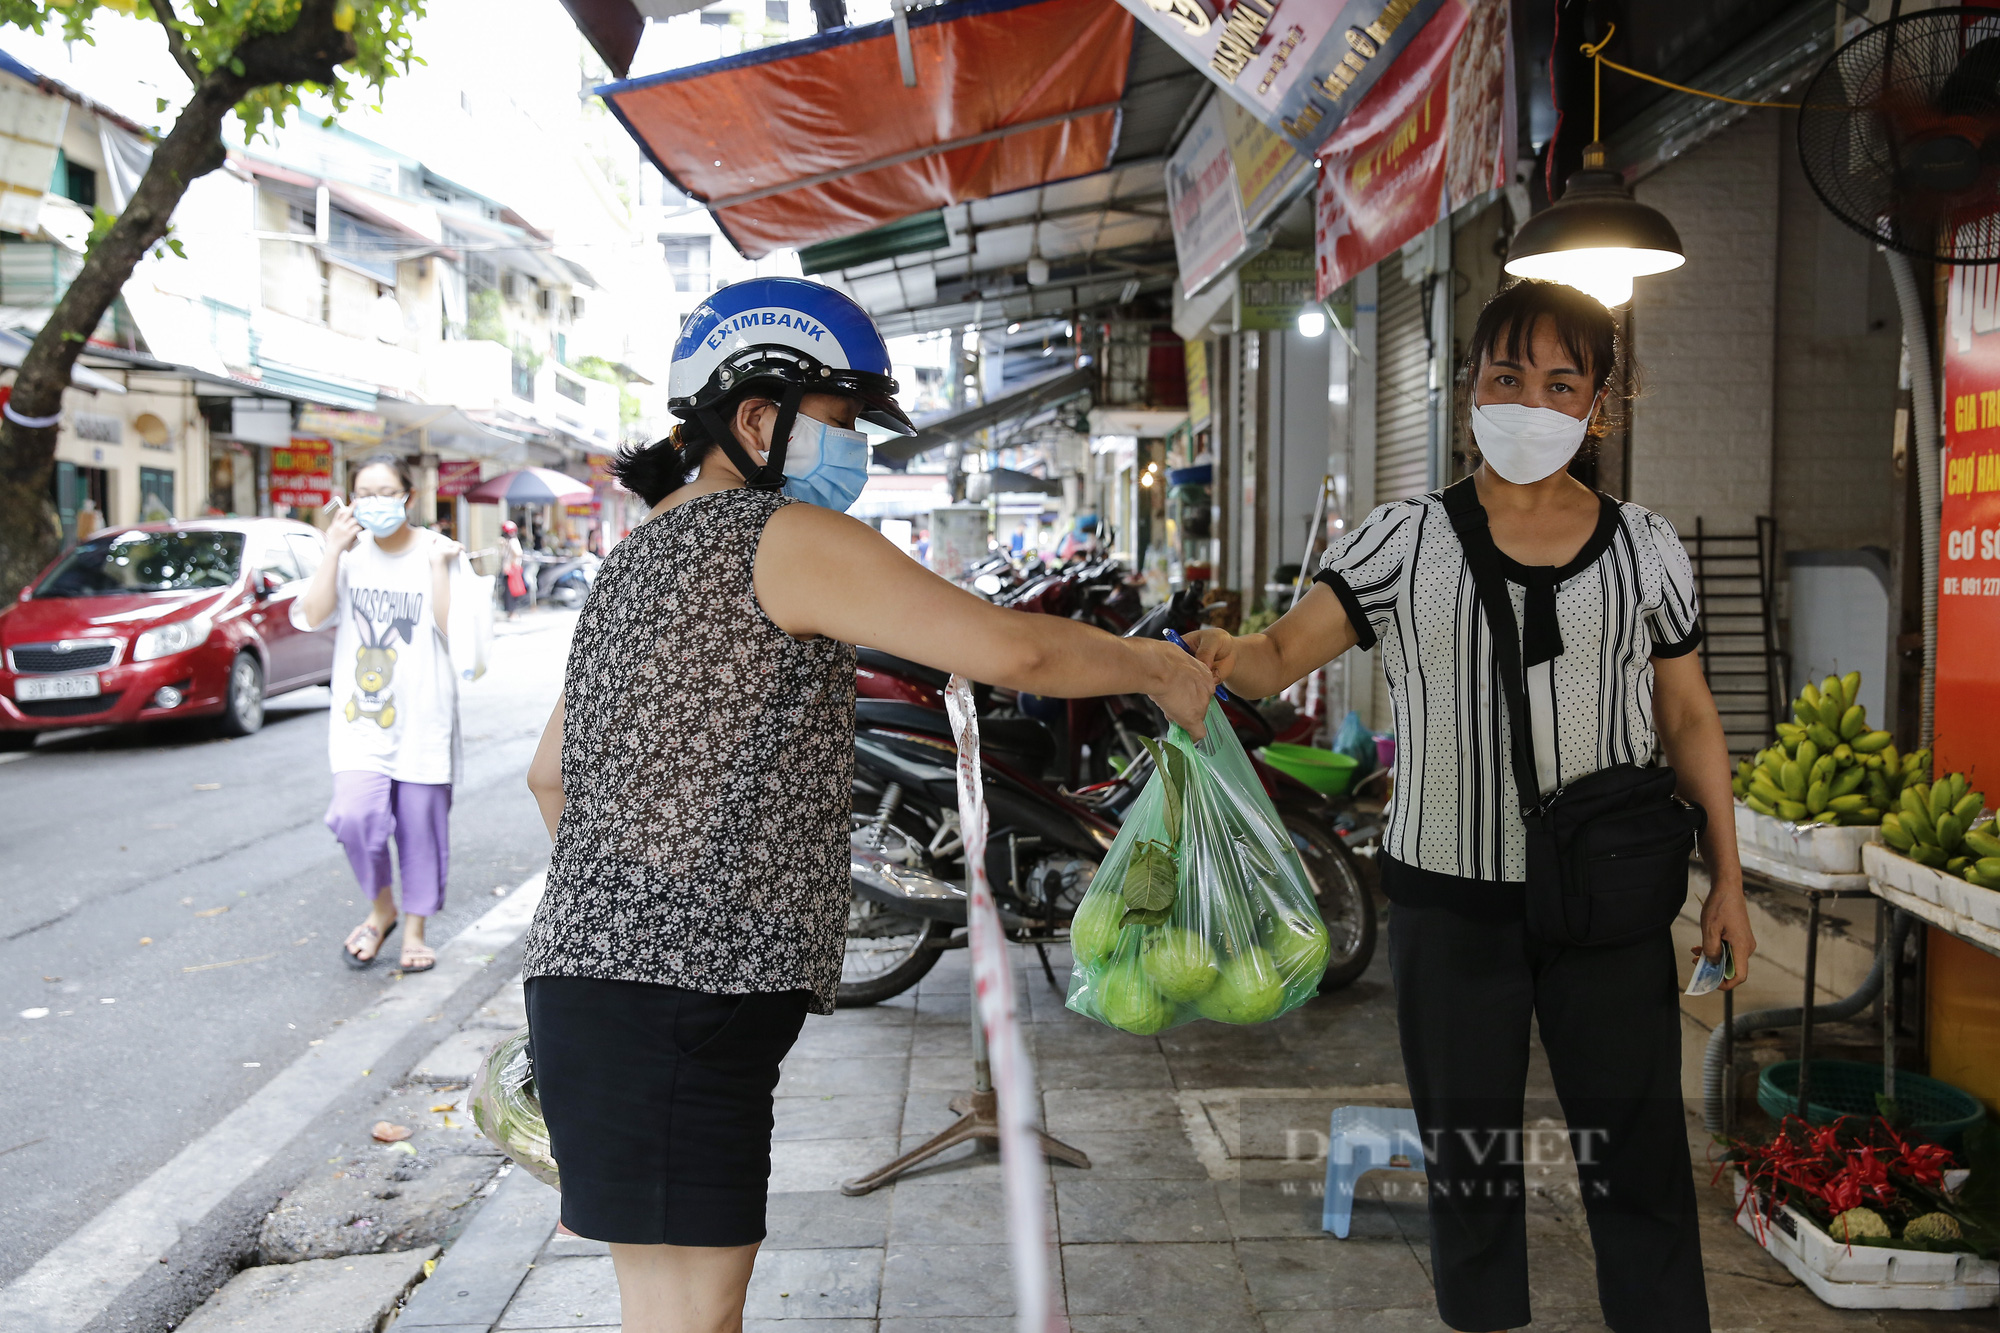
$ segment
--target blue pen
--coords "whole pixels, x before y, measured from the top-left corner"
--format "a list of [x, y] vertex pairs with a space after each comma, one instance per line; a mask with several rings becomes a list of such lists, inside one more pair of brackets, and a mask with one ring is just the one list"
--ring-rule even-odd
[[[1164, 637], [1169, 641], [1192, 655], [1194, 651], [1177, 632], [1167, 628], [1164, 632]], [[1215, 697], [1220, 701], [1227, 702], [1230, 696], [1222, 685], [1217, 685], [1214, 691]]]

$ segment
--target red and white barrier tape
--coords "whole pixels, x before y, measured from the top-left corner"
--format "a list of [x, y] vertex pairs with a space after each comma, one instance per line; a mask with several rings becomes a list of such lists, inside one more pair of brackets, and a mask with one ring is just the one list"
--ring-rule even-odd
[[1067, 1321], [1051, 1284], [1046, 1220], [1045, 1163], [1038, 1136], [1035, 1085], [1019, 1023], [1007, 945], [985, 869], [985, 848], [988, 829], [981, 775], [977, 719], [970, 682], [954, 674], [944, 695], [958, 747], [957, 780], [964, 858], [970, 870], [970, 953], [976, 999], [997, 1095], [1004, 1196], [1016, 1300], [1018, 1333], [1066, 1333]]

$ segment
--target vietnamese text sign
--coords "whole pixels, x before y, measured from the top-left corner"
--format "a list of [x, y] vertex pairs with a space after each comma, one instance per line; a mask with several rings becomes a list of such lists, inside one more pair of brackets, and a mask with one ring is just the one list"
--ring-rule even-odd
[[1953, 268], [1948, 289], [1944, 366], [1946, 404], [1934, 712], [1935, 772], [1964, 771], [1977, 784], [2000, 781], [2000, 660], [1992, 650], [2000, 640], [2000, 271], [1980, 266]]
[[1434, 13], [1454, 0], [1238, 0], [1224, 6], [1216, 0], [1120, 0], [1147, 26], [1301, 154], [1310, 157], [1392, 64]]
[[274, 505], [311, 509], [326, 505], [333, 496], [332, 443], [325, 439], [293, 436], [288, 447], [275, 449], [271, 454], [270, 499]]
[[1314, 257], [1304, 250], [1269, 250], [1247, 261], [1238, 271], [1238, 327], [1242, 330], [1271, 330], [1293, 328], [1301, 309], [1315, 301]]
[[1257, 230], [1293, 192], [1292, 187], [1309, 168], [1309, 160], [1296, 153], [1287, 142], [1267, 129], [1254, 115], [1229, 99], [1218, 99], [1246, 230]]
[[1246, 247], [1246, 232], [1239, 193], [1219, 103], [1211, 98], [1169, 160], [1166, 174], [1172, 228], [1183, 293], [1191, 296], [1224, 272]]
[[1464, 203], [1506, 182], [1507, 0], [1449, 0], [1321, 149], [1322, 166], [1316, 205], [1315, 240], [1318, 295], [1323, 298]]
[[1192, 430], [1200, 430], [1208, 425], [1212, 414], [1211, 395], [1206, 339], [1186, 340], [1184, 360], [1190, 421]]
[[299, 431], [350, 445], [362, 446], [382, 444], [386, 427], [383, 418], [373, 413], [309, 406], [303, 406], [299, 416]]
[[436, 498], [445, 499], [458, 497], [475, 488], [481, 481], [481, 463], [477, 460], [452, 460], [438, 462]]

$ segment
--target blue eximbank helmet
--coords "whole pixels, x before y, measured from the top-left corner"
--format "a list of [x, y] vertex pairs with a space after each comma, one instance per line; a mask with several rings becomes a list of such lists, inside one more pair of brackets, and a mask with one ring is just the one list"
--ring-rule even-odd
[[894, 396], [897, 389], [886, 344], [868, 314], [846, 295], [825, 285], [799, 278], [769, 277], [744, 280], [716, 291], [692, 311], [676, 344], [669, 375], [669, 407], [677, 416], [691, 420], [749, 382], [768, 381], [774, 398], [788, 390], [842, 394], [859, 400], [861, 418], [898, 433], [913, 434], [915, 429]]

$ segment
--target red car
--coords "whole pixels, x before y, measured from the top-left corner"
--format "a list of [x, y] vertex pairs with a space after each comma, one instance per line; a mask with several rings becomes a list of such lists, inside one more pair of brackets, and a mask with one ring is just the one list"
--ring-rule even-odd
[[292, 626], [289, 609], [325, 555], [322, 535], [307, 523], [250, 517], [122, 526], [99, 532], [58, 559], [0, 613], [0, 749], [24, 749], [36, 731], [84, 725], [127, 724], [210, 714], [225, 735], [248, 735], [262, 726], [265, 697], [331, 680], [333, 628], [303, 634]]

